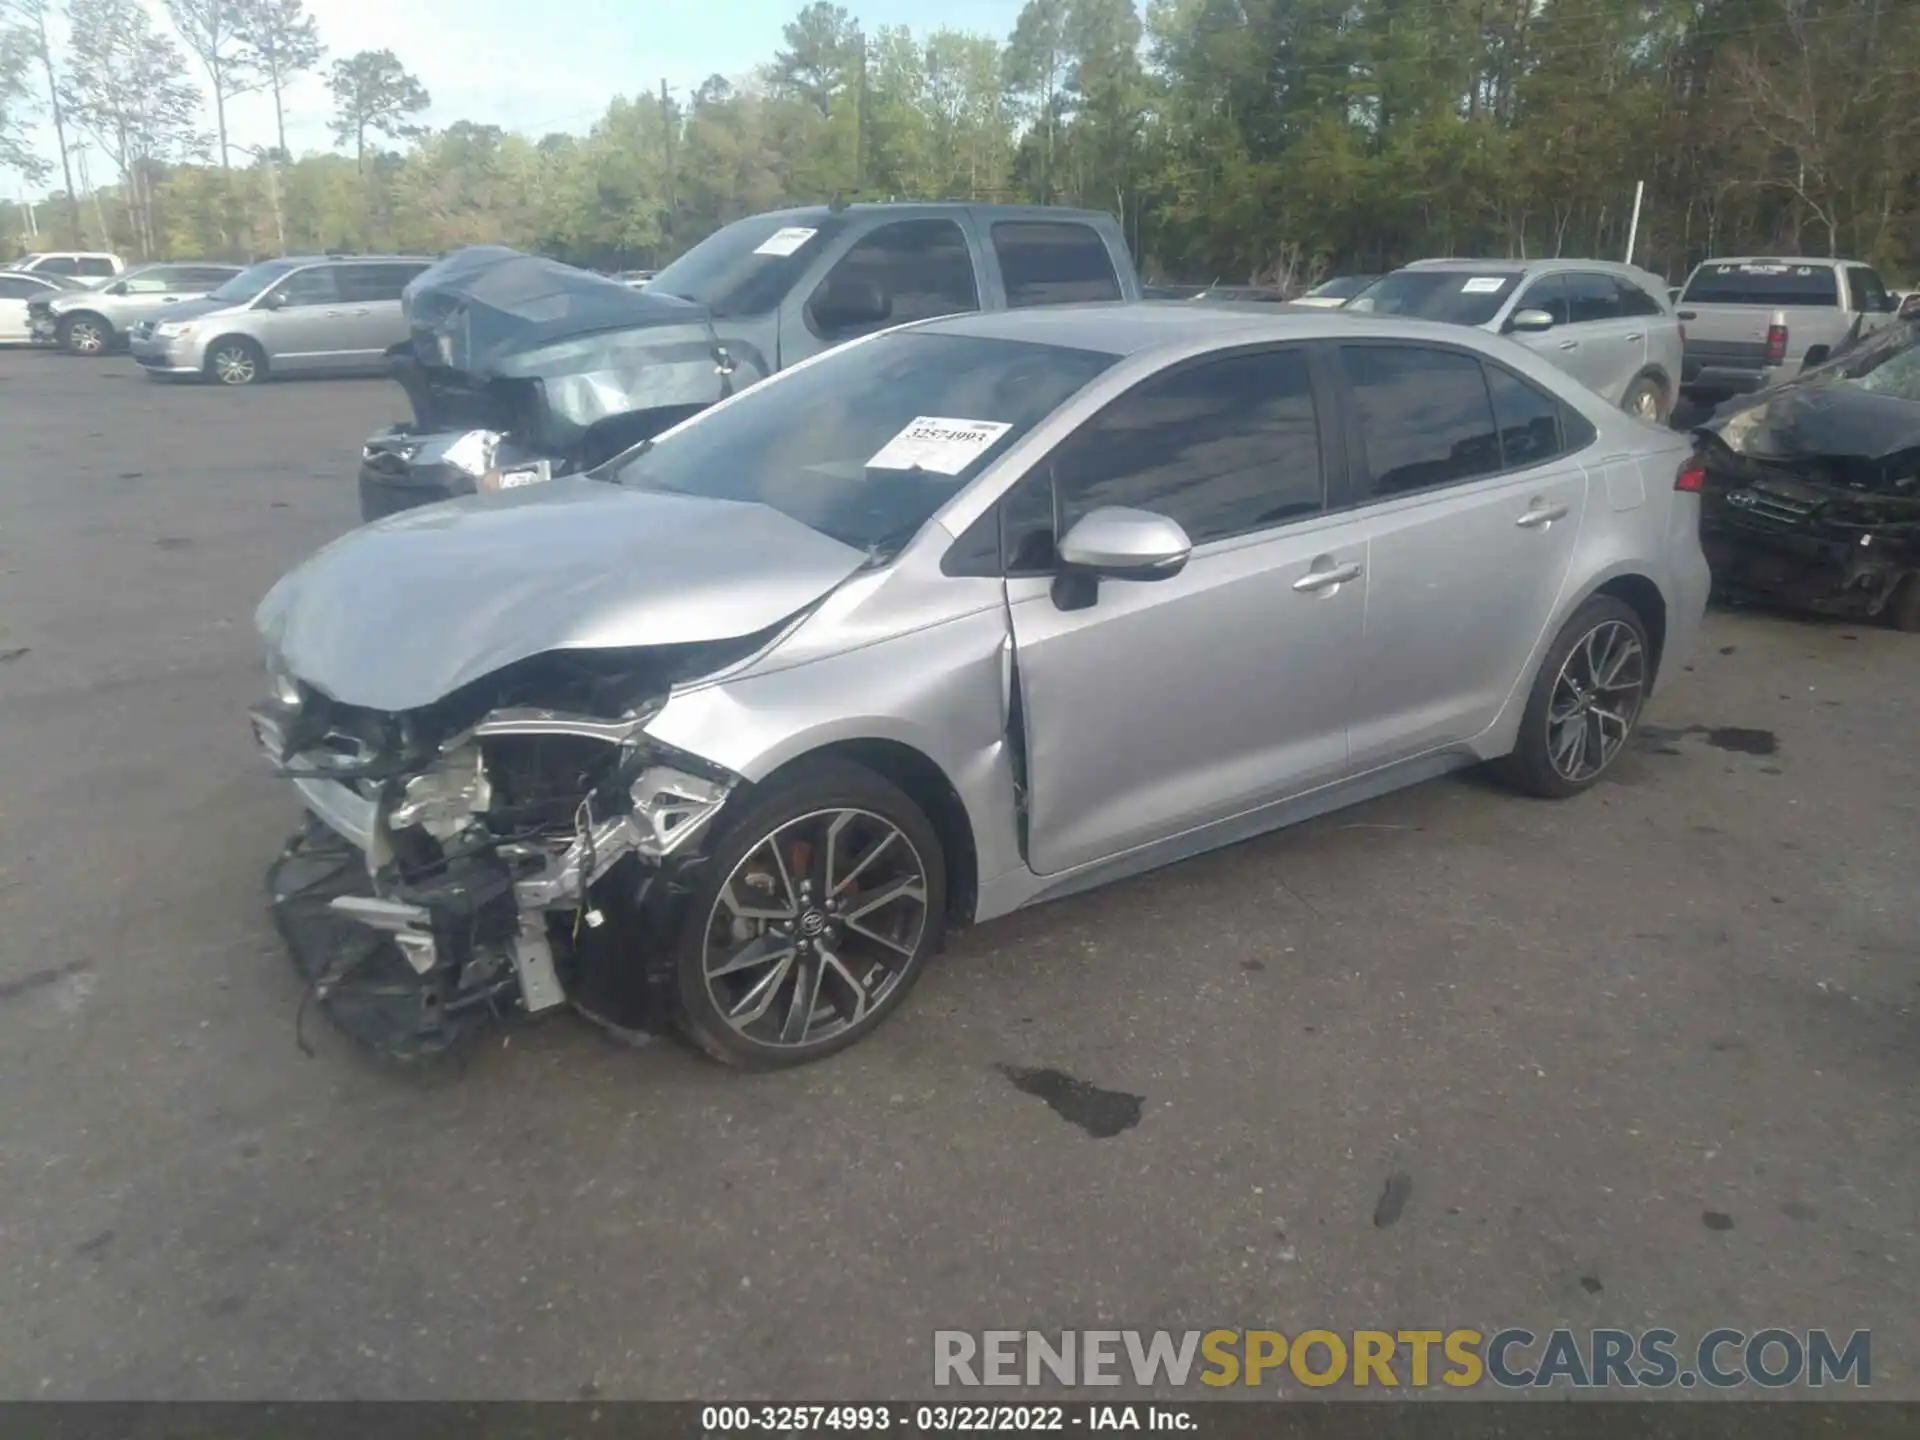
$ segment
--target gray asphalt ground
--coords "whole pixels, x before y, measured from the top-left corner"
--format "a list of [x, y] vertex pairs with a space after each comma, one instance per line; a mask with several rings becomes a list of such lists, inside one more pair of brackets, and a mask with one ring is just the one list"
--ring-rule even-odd
[[[746, 1397], [818, 1399], [926, 1395], [935, 1328], [1715, 1326], [1873, 1330], [1874, 1393], [1920, 1397], [1920, 637], [1751, 612], [1713, 614], [1691, 672], [1672, 675], [1641, 746], [1604, 788], [1570, 804], [1532, 803], [1458, 777], [962, 936], [890, 1026], [840, 1058], [795, 1073], [733, 1074], [672, 1041], [630, 1051], [568, 1016], [477, 1046], [462, 1069], [398, 1078], [308, 1017], [314, 1056], [295, 1048], [300, 994], [262, 910], [261, 871], [296, 819], [292, 796], [254, 756], [243, 710], [261, 689], [251, 608], [280, 571], [355, 520], [352, 477], [361, 437], [405, 410], [399, 389], [384, 382], [281, 384], [233, 393], [149, 383], [127, 362], [0, 353], [0, 1397]], [[1137, 1123], [1098, 1135], [1012, 1081], [1006, 1066], [1061, 1074], [1139, 1102]], [[1126, 1125], [1125, 1099], [1093, 1096], [1092, 1131]]]

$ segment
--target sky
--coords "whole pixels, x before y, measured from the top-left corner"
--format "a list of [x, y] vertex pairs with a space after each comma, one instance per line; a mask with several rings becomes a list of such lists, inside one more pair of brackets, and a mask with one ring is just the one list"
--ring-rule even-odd
[[[331, 148], [324, 69], [331, 59], [364, 49], [391, 48], [432, 94], [426, 122], [440, 128], [464, 118], [538, 136], [554, 130], [585, 131], [616, 95], [657, 90], [662, 79], [683, 97], [711, 74], [739, 77], [769, 60], [782, 41], [782, 28], [802, 7], [802, 0], [307, 0], [329, 54], [320, 74], [302, 77], [287, 94], [289, 147], [296, 153]], [[906, 24], [922, 35], [942, 26], [1008, 35], [1022, 0], [841, 0], [866, 28]], [[262, 145], [274, 142], [271, 97], [257, 92], [229, 102], [229, 129], [235, 144]], [[88, 165], [95, 184], [110, 178], [104, 156], [93, 154]], [[145, 0], [165, 29], [162, 0]], [[50, 135], [40, 145], [50, 161], [57, 158]], [[210, 104], [204, 128], [214, 130]]]

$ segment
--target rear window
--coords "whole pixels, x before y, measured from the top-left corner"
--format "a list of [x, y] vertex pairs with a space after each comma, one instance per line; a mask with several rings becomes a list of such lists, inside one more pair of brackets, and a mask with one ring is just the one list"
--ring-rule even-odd
[[1708, 263], [1695, 271], [1683, 295], [1682, 304], [1719, 304], [1782, 307], [1837, 307], [1839, 303], [1837, 276], [1833, 267], [1769, 262]]
[[1009, 309], [1041, 305], [1118, 300], [1122, 296], [1116, 272], [1102, 237], [1088, 225], [1064, 222], [1005, 222], [992, 225], [992, 240], [1002, 273]]

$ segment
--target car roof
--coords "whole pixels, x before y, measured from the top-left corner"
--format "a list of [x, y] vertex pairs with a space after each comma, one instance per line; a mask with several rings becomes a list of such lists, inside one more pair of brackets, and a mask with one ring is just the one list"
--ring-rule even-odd
[[274, 257], [254, 263], [281, 263], [291, 265], [308, 265], [328, 263], [411, 263], [430, 264], [434, 261], [432, 256], [404, 254], [316, 254]]
[[949, 316], [916, 324], [912, 329], [934, 333], [1016, 340], [1127, 357], [1159, 350], [1183, 350], [1213, 339], [1224, 345], [1351, 336], [1410, 340], [1429, 339], [1455, 345], [1478, 331], [1450, 323], [1401, 317], [1378, 317], [1341, 310], [1255, 302], [1192, 306], [1150, 301], [1035, 307]]
[[1701, 265], [1755, 265], [1836, 268], [1851, 265], [1864, 265], [1865, 262], [1829, 257], [1773, 256], [1757, 255], [1753, 256], [1715, 256], [1701, 262]]
[[991, 220], [1052, 220], [1084, 223], [1113, 222], [1113, 217], [1105, 211], [1045, 205], [980, 203], [956, 201], [905, 201], [901, 202], [865, 202], [849, 204], [837, 209], [823, 204], [763, 213], [750, 218], [816, 223], [832, 216], [882, 215], [892, 218], [952, 216], [965, 213]]

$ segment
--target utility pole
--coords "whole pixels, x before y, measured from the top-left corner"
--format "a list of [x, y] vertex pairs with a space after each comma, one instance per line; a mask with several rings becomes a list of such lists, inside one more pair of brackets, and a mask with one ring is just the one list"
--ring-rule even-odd
[[677, 214], [675, 146], [677, 123], [672, 107], [667, 80], [663, 77], [660, 82], [660, 106], [665, 144], [666, 224], [664, 228], [666, 244], [662, 248], [667, 253], [656, 257], [656, 263], [663, 265], [671, 252]]
[[1632, 265], [1636, 244], [1644, 191], [1644, 181], [1638, 181], [1636, 185], [1628, 238], [1626, 248], [1625, 263]]
[[857, 52], [856, 97], [856, 165], [855, 188], [856, 196], [863, 192], [866, 181], [866, 142], [868, 87], [867, 80], [867, 48], [863, 30], [856, 28], [854, 33]]

